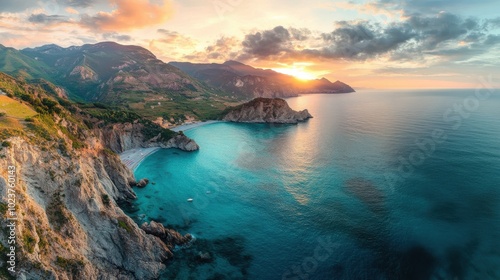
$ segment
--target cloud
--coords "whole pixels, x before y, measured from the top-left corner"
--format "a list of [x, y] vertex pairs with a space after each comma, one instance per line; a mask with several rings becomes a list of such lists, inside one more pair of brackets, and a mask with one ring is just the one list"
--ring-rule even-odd
[[121, 35], [115, 32], [110, 32], [112, 33], [105, 33], [102, 35], [105, 40], [109, 40], [126, 41], [131, 41], [132, 39], [132, 37], [128, 35]]
[[162, 36], [159, 38], [154, 40], [167, 44], [176, 44], [179, 46], [185, 46], [189, 45], [191, 46], [195, 45], [195, 41], [191, 38], [187, 36], [181, 34], [175, 31], [173, 31], [165, 29], [158, 29], [157, 32]]
[[[475, 8], [478, 6], [478, 2], [467, 0], [417, 0], [419, 1], [411, 0], [379, 0], [375, 1], [372, 1], [371, 4], [381, 9], [394, 10], [404, 10], [406, 14], [413, 14], [417, 13], [424, 14], [433, 14], [444, 10], [449, 11], [451, 10], [456, 11], [462, 11], [468, 8]], [[481, 5], [485, 6], [490, 4], [493, 5], [497, 4], [499, 2], [496, 0], [481, 0]]]
[[57, 3], [64, 6], [77, 7], [88, 7], [92, 5], [96, 1], [92, 0], [57, 0]]
[[280, 54], [282, 52], [286, 52], [291, 50], [291, 40], [292, 36], [288, 30], [281, 26], [277, 26], [271, 30], [267, 30], [246, 35], [244, 40], [242, 43], [245, 52], [250, 55], [254, 55], [258, 57], [267, 57]]
[[147, 0], [112, 0], [112, 4], [116, 5], [116, 9], [110, 12], [100, 12], [94, 15], [82, 15], [81, 20], [81, 24], [85, 27], [95, 30], [114, 31], [123, 31], [141, 28], [162, 23], [168, 19], [172, 13], [173, 9], [169, 0], [165, 0], [158, 2], [150, 2]]
[[488, 21], [471, 18], [465, 18], [449, 13], [441, 12], [432, 16], [416, 15], [407, 16], [404, 20], [385, 24], [366, 21], [343, 21], [337, 22], [336, 28], [330, 32], [322, 33], [317, 36], [312, 31], [306, 30], [289, 29], [279, 26], [272, 29], [247, 34], [242, 42], [242, 48], [239, 58], [243, 60], [254, 59], [326, 59], [360, 61], [375, 59], [380, 56], [392, 60], [415, 60], [428, 54], [445, 56], [451, 53], [467, 56], [476, 55], [494, 45], [490, 44], [497, 41], [497, 37], [488, 36]]
[[66, 22], [70, 21], [67, 17], [59, 15], [49, 15], [41, 13], [37, 14], [32, 14], [28, 19], [29, 22], [37, 24], [43, 24], [48, 25]]
[[385, 28], [383, 28], [376, 24], [371, 24], [367, 22], [352, 23], [343, 21], [338, 23], [338, 28], [331, 33], [321, 34], [327, 46], [316, 52], [312, 51], [307, 52], [311, 54], [315, 53], [323, 57], [359, 60], [363, 60], [393, 51], [397, 49], [411, 39], [415, 37], [415, 31], [406, 25], [393, 24]]
[[29, 8], [33, 8], [38, 6], [38, 1], [34, 0], [15, 1], [11, 0], [0, 0], [0, 13], [7, 12], [21, 12], [26, 10]]
[[68, 6], [65, 10], [67, 13], [72, 14], [79, 14], [79, 13], [76, 9], [69, 7]]

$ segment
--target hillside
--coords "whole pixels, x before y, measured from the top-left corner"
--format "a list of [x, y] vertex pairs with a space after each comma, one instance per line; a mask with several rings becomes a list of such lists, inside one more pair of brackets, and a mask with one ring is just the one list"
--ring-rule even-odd
[[10, 47], [6, 47], [0, 44], [0, 71], [18, 77], [18, 78], [30, 80], [35, 79], [50, 79], [51, 73], [51, 69], [46, 65], [42, 62], [38, 61], [35, 59], [24, 54], [20, 51]]
[[[0, 91], [7, 95], [0, 96], [10, 109], [3, 109], [4, 117], [16, 118], [18, 127], [0, 127], [0, 166], [4, 167], [0, 172], [0, 218], [2, 226], [0, 233], [0, 279], [157, 279], [167, 260], [171, 257], [174, 246], [190, 240], [171, 230], [159, 229], [170, 233], [171, 238], [161, 240], [139, 228], [118, 206], [130, 204], [136, 197], [133, 188], [137, 181], [129, 169], [124, 166], [115, 152], [141, 146], [164, 146], [174, 147], [185, 142], [187, 137], [165, 129], [133, 113], [105, 108], [81, 108], [63, 99], [54, 98], [39, 85], [33, 85], [0, 73]], [[12, 217], [15, 210], [16, 226], [16, 278], [7, 271], [7, 255], [9, 251], [7, 219]], [[16, 207], [9, 209], [8, 194], [12, 193], [11, 188], [15, 191]], [[9, 175], [17, 178], [13, 187], [7, 181]]]
[[239, 96], [246, 98], [265, 97], [288, 97], [308, 93], [344, 93], [355, 92], [350, 86], [339, 81], [332, 83], [325, 78], [307, 81], [299, 80], [292, 76], [283, 74], [269, 69], [265, 70], [256, 68], [234, 61], [228, 61], [222, 64], [195, 64], [187, 62], [173, 62], [169, 63], [205, 83], [214, 89], [218, 89]]
[[166, 120], [192, 117], [198, 119], [204, 119], [224, 108], [223, 100], [213, 97], [217, 96], [199, 82], [180, 70], [157, 59], [150, 51], [138, 46], [126, 46], [111, 42], [102, 43], [64, 48], [54, 45], [47, 45], [35, 48], [30, 48], [20, 51], [25, 55], [42, 62], [53, 70], [52, 79], [54, 83], [67, 89], [72, 99], [87, 102], [98, 102], [132, 110], [151, 119], [162, 117]]

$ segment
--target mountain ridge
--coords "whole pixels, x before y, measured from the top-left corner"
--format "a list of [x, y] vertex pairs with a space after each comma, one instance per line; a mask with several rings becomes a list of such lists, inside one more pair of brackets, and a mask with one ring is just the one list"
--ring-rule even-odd
[[237, 61], [227, 61], [221, 64], [213, 63], [174, 62], [168, 63], [211, 86], [226, 91], [237, 94], [241, 94], [247, 97], [288, 97], [311, 93], [345, 93], [356, 92], [353, 88], [346, 84], [340, 81], [332, 83], [326, 78], [311, 80], [300, 80], [290, 75], [280, 73], [270, 69], [265, 69], [255, 68]]

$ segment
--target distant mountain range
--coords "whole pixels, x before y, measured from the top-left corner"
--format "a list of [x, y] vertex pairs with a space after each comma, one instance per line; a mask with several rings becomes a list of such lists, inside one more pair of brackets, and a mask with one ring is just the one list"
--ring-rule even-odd
[[348, 85], [339, 81], [332, 83], [325, 78], [313, 80], [299, 80], [292, 76], [284, 74], [271, 70], [258, 69], [241, 63], [236, 61], [228, 61], [222, 64], [197, 64], [186, 62], [170, 62], [169, 64], [178, 68], [195, 78], [205, 83], [214, 89], [218, 89], [239, 96], [243, 96], [248, 98], [261, 97], [288, 97], [306, 93], [349, 93], [355, 90]]
[[64, 48], [53, 44], [19, 50], [0, 45], [0, 71], [31, 82], [39, 82], [46, 88], [60, 95], [68, 95], [73, 101], [88, 102], [97, 102], [130, 109], [144, 116], [152, 118], [161, 116], [165, 119], [186, 114], [194, 118], [203, 119], [223, 110], [227, 105], [257, 97], [288, 97], [306, 93], [345, 93], [354, 91], [351, 87], [339, 81], [332, 83], [325, 78], [311, 81], [302, 81], [290, 76], [270, 70], [257, 69], [235, 61], [229, 61], [222, 64], [196, 64], [185, 62], [164, 63], [148, 50], [138, 46], [126, 46], [111, 42], [96, 43]]

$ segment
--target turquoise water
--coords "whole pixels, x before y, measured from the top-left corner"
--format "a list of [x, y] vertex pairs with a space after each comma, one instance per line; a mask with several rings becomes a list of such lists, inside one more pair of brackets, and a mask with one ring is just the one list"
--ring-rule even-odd
[[[162, 150], [147, 158], [135, 172], [137, 178], [147, 177], [154, 183], [138, 190], [137, 212], [130, 214], [138, 222], [155, 220], [197, 237], [191, 247], [178, 250], [163, 278], [168, 279], [500, 279], [500, 91], [481, 90], [476, 97], [474, 90], [449, 90], [445, 91], [369, 91], [340, 95], [310, 95], [286, 100], [293, 109], [308, 109], [314, 118], [298, 125], [216, 123], [186, 131], [202, 148], [197, 152], [189, 153], [176, 150]], [[199, 252], [210, 252], [211, 260], [204, 263], [197, 258]]]

